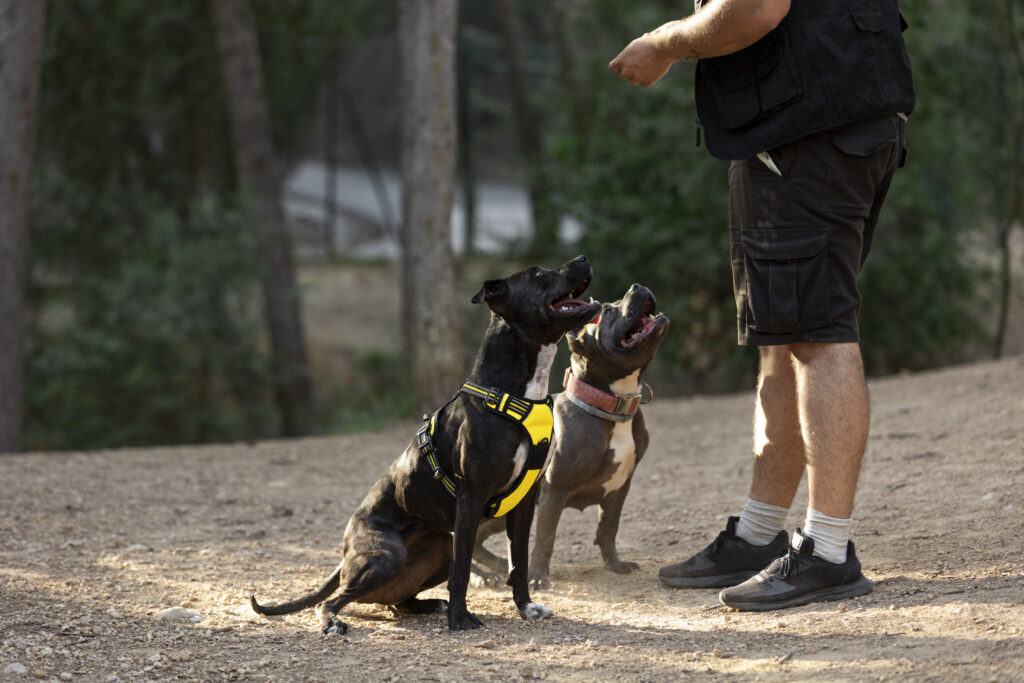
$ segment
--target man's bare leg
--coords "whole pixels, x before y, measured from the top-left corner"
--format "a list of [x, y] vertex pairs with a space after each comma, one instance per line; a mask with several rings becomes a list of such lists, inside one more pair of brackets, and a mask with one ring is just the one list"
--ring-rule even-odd
[[736, 525], [736, 535], [752, 544], [764, 545], [772, 542], [780, 531], [785, 528], [788, 511], [800, 482], [805, 464], [804, 446], [799, 419], [796, 381], [792, 358], [788, 346], [760, 347], [760, 365], [755, 402], [753, 438], [754, 469], [750, 493]]
[[[861, 566], [847, 538], [854, 497], [869, 426], [868, 398], [859, 347], [856, 343], [842, 344], [797, 343], [789, 346], [793, 362], [800, 430], [804, 447], [808, 479], [809, 505], [802, 533], [794, 534], [791, 553], [772, 562], [755, 577], [719, 593], [720, 602], [735, 609], [756, 611], [776, 609], [817, 601], [846, 599], [869, 593], [873, 583], [861, 574]], [[761, 482], [770, 483], [777, 473], [762, 474]]]
[[805, 447], [798, 398], [798, 384], [792, 355], [789, 346], [760, 347], [760, 368], [755, 403], [754, 426], [754, 469], [750, 497], [761, 502], [785, 508], [790, 508], [805, 467]]
[[833, 518], [849, 518], [852, 512], [859, 473], [869, 431], [869, 401], [860, 351], [858, 343], [830, 344], [801, 343], [792, 345], [802, 436], [806, 449], [809, 507]]

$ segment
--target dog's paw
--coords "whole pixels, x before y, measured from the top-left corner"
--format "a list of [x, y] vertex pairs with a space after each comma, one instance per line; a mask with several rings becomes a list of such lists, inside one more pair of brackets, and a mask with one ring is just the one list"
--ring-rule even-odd
[[529, 588], [532, 590], [537, 590], [539, 591], [548, 589], [551, 585], [550, 581], [547, 576], [531, 576], [529, 580]]
[[447, 612], [449, 604], [447, 600], [441, 599], [437, 599], [435, 602], [434, 608], [432, 613], [438, 614]]
[[519, 610], [521, 617], [526, 620], [546, 619], [553, 616], [553, 611], [549, 608], [542, 604], [533, 602], [529, 602]]
[[483, 622], [474, 615], [466, 611], [453, 614], [450, 610], [448, 616], [449, 629], [454, 631], [463, 630], [471, 630], [483, 627]]
[[473, 573], [470, 577], [470, 584], [477, 588], [498, 588], [504, 584], [505, 578], [497, 573], [489, 572]]
[[639, 565], [634, 562], [624, 561], [616, 559], [617, 560], [605, 562], [604, 567], [613, 572], [619, 574], [627, 574], [639, 569]]
[[348, 632], [349, 628], [347, 624], [336, 617], [330, 617], [322, 627], [322, 631], [324, 634], [335, 635], [343, 635]]

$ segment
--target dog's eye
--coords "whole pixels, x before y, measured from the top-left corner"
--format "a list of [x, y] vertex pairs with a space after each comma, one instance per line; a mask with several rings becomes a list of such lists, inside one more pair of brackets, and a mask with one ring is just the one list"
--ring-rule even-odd
[[539, 268], [534, 268], [533, 272], [532, 274], [534, 278], [540, 277], [543, 275], [543, 271]]

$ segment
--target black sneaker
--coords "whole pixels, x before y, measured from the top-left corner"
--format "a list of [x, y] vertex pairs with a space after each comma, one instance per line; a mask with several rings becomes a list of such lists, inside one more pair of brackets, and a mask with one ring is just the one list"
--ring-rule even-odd
[[663, 584], [674, 587], [702, 588], [734, 586], [751, 577], [773, 560], [786, 553], [789, 542], [787, 533], [782, 531], [767, 545], [754, 545], [736, 535], [735, 530], [739, 517], [728, 518], [727, 527], [711, 544], [685, 561], [664, 567], [659, 570], [659, 578]]
[[722, 604], [742, 611], [764, 611], [805, 604], [816, 601], [831, 601], [851, 598], [866, 594], [872, 590], [873, 583], [861, 573], [861, 565], [855, 554], [853, 542], [848, 542], [846, 563], [835, 564], [812, 555], [814, 544], [812, 538], [805, 537], [798, 528], [793, 538], [794, 547], [755, 576], [741, 584], [719, 592], [719, 599]]

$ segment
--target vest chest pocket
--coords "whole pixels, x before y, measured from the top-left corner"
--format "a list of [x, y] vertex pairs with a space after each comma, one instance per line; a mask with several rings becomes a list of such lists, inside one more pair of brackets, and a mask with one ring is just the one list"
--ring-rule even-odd
[[828, 264], [827, 253], [828, 233], [824, 230], [773, 229], [769, 230], [743, 230], [740, 235], [748, 286], [746, 318], [751, 329], [775, 333], [790, 333], [822, 326], [831, 322], [828, 299]]
[[711, 89], [723, 125], [728, 129], [735, 130], [754, 124], [767, 116], [799, 99], [803, 95], [792, 52], [785, 34], [777, 28], [756, 43], [735, 53], [721, 57], [699, 60], [698, 65], [713, 85]]

